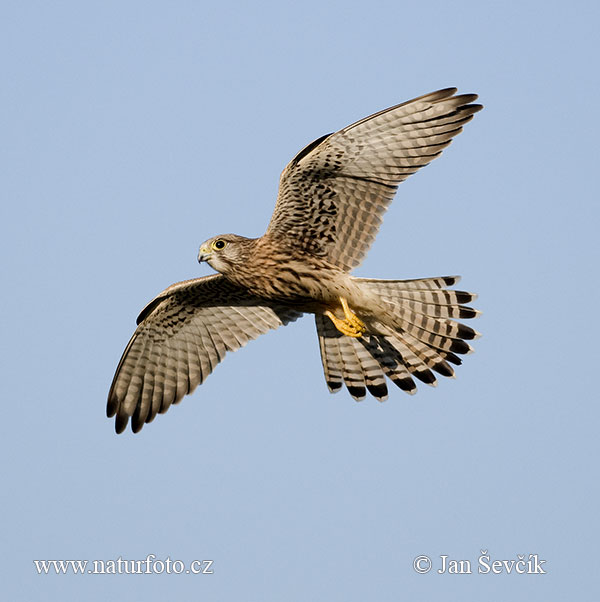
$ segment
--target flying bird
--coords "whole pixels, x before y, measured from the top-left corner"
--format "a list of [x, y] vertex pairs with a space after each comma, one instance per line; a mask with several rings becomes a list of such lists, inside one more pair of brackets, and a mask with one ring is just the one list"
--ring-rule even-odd
[[325, 379], [330, 392], [337, 392], [345, 385], [352, 398], [363, 400], [368, 392], [381, 402], [388, 397], [386, 378], [408, 394], [416, 391], [415, 379], [434, 386], [437, 374], [451, 378], [463, 355], [473, 350], [466, 341], [478, 337], [477, 331], [455, 320], [475, 317], [480, 312], [465, 305], [477, 297], [472, 293], [447, 289], [458, 281], [458, 276], [403, 280], [385, 280], [353, 277], [349, 272], [363, 261], [400, 182], [434, 160], [483, 106], [474, 103], [477, 94], [456, 94], [456, 87], [430, 93], [379, 112], [309, 144], [294, 157], [281, 174], [275, 210], [264, 235], [255, 239], [232, 234], [217, 235], [201, 244], [197, 261], [206, 262], [219, 273], [177, 283], [160, 293], [140, 312], [136, 329], [120, 360], [109, 392], [107, 417], [116, 416], [116, 432], [124, 431], [131, 417], [131, 428], [135, 433], [202, 383], [224, 357], [260, 335], [293, 321], [307, 313], [314, 315]]

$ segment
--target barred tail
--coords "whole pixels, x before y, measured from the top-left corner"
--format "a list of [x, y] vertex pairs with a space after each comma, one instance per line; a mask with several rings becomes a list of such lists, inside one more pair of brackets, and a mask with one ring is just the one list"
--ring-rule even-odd
[[344, 383], [352, 396], [358, 400], [364, 399], [367, 391], [382, 402], [387, 398], [386, 376], [401, 389], [411, 394], [416, 392], [415, 378], [430, 385], [437, 385], [435, 373], [450, 377], [454, 376], [453, 365], [461, 365], [460, 355], [472, 352], [472, 347], [465, 341], [477, 338], [479, 333], [451, 318], [466, 319], [476, 317], [480, 312], [465, 305], [476, 298], [476, 294], [446, 289], [458, 282], [459, 277], [442, 277], [414, 280], [384, 280], [355, 278], [361, 285], [367, 287], [383, 301], [388, 309], [386, 318], [368, 320], [368, 333], [359, 338], [348, 337], [340, 333], [326, 316], [316, 314], [316, 324], [325, 378], [331, 392], [337, 392]]

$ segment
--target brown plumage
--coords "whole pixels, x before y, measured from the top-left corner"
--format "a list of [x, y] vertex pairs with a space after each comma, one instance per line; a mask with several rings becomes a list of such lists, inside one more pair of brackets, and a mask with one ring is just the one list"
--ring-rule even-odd
[[283, 170], [275, 211], [265, 234], [256, 240], [230, 234], [213, 237], [201, 245], [198, 261], [206, 261], [221, 274], [175, 284], [161, 293], [140, 313], [137, 329], [122, 356], [109, 393], [107, 415], [116, 417], [116, 431], [124, 431], [131, 417], [134, 433], [196, 388], [225, 356], [260, 335], [309, 313], [314, 313], [326, 383], [333, 393], [345, 384], [352, 397], [363, 399], [367, 391], [381, 401], [387, 397], [386, 377], [407, 393], [415, 393], [415, 379], [435, 385], [435, 373], [452, 377], [460, 356], [473, 350], [466, 341], [477, 337], [474, 330], [454, 320], [476, 317], [477, 311], [465, 305], [476, 297], [470, 293], [446, 289], [457, 282], [457, 276], [414, 280], [382, 280], [355, 278], [348, 273], [363, 260], [400, 182], [439, 155], [481, 106], [473, 103], [476, 95], [457, 95], [454, 88], [437, 91], [378, 113], [307, 145]]

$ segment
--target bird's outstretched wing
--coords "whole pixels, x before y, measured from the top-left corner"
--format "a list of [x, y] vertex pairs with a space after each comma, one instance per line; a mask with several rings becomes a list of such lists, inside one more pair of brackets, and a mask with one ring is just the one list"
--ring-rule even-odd
[[277, 203], [266, 234], [272, 237], [289, 240], [295, 247], [320, 256], [348, 271], [357, 266], [364, 258], [376, 235], [384, 213], [396, 192], [398, 184], [437, 157], [482, 106], [471, 103], [478, 98], [473, 94], [455, 95], [457, 88], [449, 88], [422, 96], [367, 117], [333, 134], [319, 138], [302, 150], [282, 171]]
[[144, 308], [137, 320], [138, 326], [124, 352], [114, 377], [109, 394], [107, 408], [108, 417], [116, 416], [116, 432], [122, 432], [132, 417], [132, 431], [137, 432], [158, 413], [165, 413], [172, 403], [176, 403], [198, 386], [224, 357], [227, 351], [235, 351], [258, 336], [298, 318], [303, 313], [283, 305], [253, 296], [243, 289], [233, 284], [221, 275], [214, 275], [174, 284], [160, 294]]

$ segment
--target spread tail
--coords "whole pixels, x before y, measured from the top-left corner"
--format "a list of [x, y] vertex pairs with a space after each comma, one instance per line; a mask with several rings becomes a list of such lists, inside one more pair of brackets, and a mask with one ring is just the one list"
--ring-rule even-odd
[[382, 402], [387, 398], [386, 376], [401, 389], [411, 394], [416, 392], [415, 378], [430, 385], [438, 384], [434, 372], [448, 377], [454, 377], [453, 365], [462, 364], [460, 356], [474, 351], [466, 341], [480, 336], [475, 330], [458, 322], [453, 318], [466, 319], [476, 317], [480, 312], [465, 305], [476, 298], [475, 294], [445, 288], [458, 283], [459, 276], [411, 280], [384, 280], [357, 278], [355, 280], [376, 294], [385, 305], [388, 314], [380, 320], [371, 318], [368, 322], [368, 332], [359, 338], [346, 336], [337, 330], [329, 318], [323, 315], [316, 315], [316, 324], [325, 378], [331, 392], [336, 392], [345, 384], [350, 394], [357, 400], [363, 400], [367, 391]]

